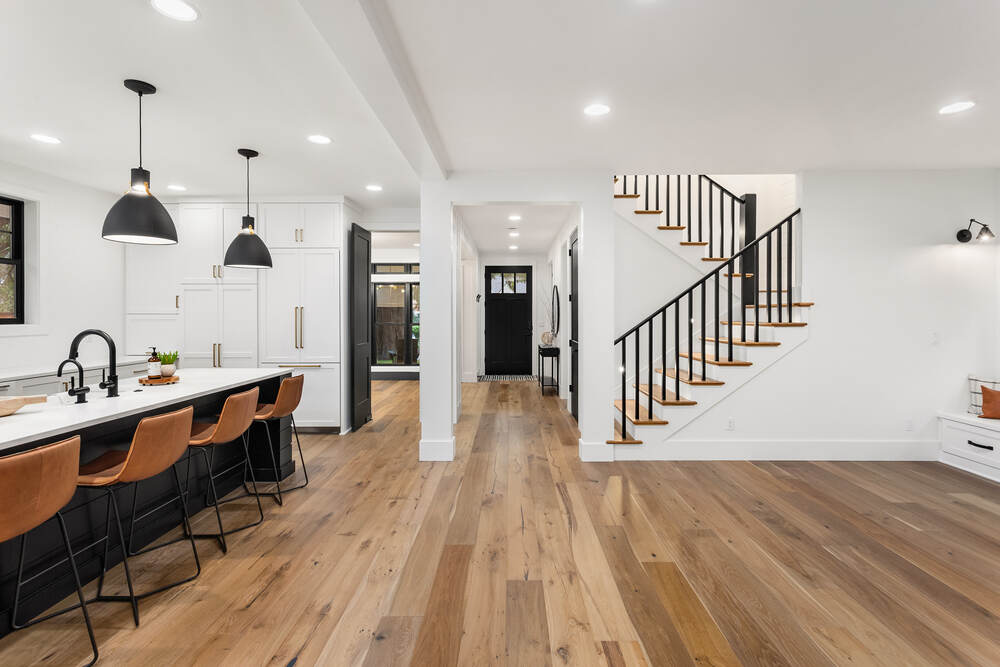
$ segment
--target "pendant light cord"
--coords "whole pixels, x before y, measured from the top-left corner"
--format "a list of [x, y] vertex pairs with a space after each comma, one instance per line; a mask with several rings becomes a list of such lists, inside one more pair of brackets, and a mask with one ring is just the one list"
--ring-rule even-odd
[[139, 164], [140, 170], [142, 167], [143, 160], [142, 157], [142, 94], [140, 91], [138, 94], [139, 99], [138, 116], [139, 138]]
[[249, 216], [250, 192], [250, 177], [249, 166], [250, 158], [247, 156], [246, 161], [247, 179], [246, 177], [247, 185], [247, 216]]

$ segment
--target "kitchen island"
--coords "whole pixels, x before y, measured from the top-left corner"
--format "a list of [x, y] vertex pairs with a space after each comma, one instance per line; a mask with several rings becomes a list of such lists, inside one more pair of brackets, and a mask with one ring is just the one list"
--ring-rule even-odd
[[[81, 462], [90, 461], [109, 449], [127, 449], [140, 419], [193, 405], [196, 419], [215, 419], [227, 396], [259, 386], [261, 402], [274, 402], [281, 379], [290, 375], [288, 368], [207, 369], [179, 369], [180, 382], [171, 385], [141, 386], [137, 379], [124, 379], [118, 384], [119, 396], [111, 398], [95, 387], [87, 396], [87, 403], [77, 404], [75, 398], [63, 393], [48, 397], [47, 403], [27, 406], [11, 416], [0, 418], [0, 456], [38, 447], [76, 435], [81, 436]], [[95, 502], [102, 494], [79, 488], [64, 512], [74, 544], [88, 543], [106, 533], [104, 502]], [[168, 472], [121, 491], [118, 496], [124, 526], [135, 511], [137, 517], [174, 495], [172, 473]], [[51, 578], [24, 592], [22, 617], [42, 611], [74, 590], [67, 568], [55, 568]], [[26, 558], [31, 570], [37, 571], [62, 559], [62, 545], [53, 521], [30, 533]], [[9, 611], [18, 560], [19, 539], [0, 544], [0, 599], [5, 601], [0, 612], [0, 636], [9, 629]], [[136, 528], [136, 545], [148, 544], [181, 524], [180, 510], [175, 504], [155, 513]], [[249, 431], [251, 464], [258, 482], [275, 480], [264, 426], [254, 425]], [[266, 425], [270, 430], [281, 479], [293, 473], [290, 421], [287, 417]], [[186, 496], [191, 515], [205, 507], [205, 469], [200, 457], [190, 461], [192, 485]], [[77, 562], [83, 581], [95, 580], [100, 570], [100, 554], [97, 549], [79, 554]], [[236, 442], [220, 447], [215, 459], [215, 469], [221, 469], [242, 454], [242, 445]], [[231, 477], [216, 481], [220, 496], [240, 486], [244, 480], [238, 468]], [[112, 540], [111, 563], [120, 563], [122, 556]], [[184, 479], [187, 462], [182, 459], [179, 470]], [[218, 548], [208, 542], [201, 548]]]

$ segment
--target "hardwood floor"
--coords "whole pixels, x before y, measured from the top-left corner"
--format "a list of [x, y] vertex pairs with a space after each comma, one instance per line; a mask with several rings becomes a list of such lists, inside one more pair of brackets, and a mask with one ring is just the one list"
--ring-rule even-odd
[[[312, 481], [307, 489], [290, 495], [281, 509], [268, 501], [266, 523], [232, 537], [228, 556], [208, 541], [199, 544], [204, 572], [195, 582], [141, 602], [142, 626], [134, 628], [127, 604], [92, 605], [103, 664], [293, 665], [829, 665], [1000, 664], [1000, 486], [935, 463], [637, 463], [585, 464], [578, 461], [576, 428], [552, 396], [542, 397], [530, 382], [465, 384], [464, 414], [456, 429], [459, 457], [452, 463], [417, 463], [417, 382], [376, 382], [373, 423], [345, 437], [312, 435], [302, 438]], [[67, 615], [0, 639], [0, 665], [82, 664], [89, 652], [79, 615]], [[183, 544], [132, 560], [141, 587], [189, 566]]]

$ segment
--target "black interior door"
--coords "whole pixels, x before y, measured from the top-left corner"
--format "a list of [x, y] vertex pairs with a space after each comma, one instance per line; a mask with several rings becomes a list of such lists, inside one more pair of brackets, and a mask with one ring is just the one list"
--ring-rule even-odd
[[350, 305], [351, 387], [351, 427], [356, 430], [372, 419], [371, 408], [371, 352], [372, 348], [371, 263], [371, 233], [354, 223], [351, 230], [350, 251]]
[[485, 304], [485, 370], [487, 374], [519, 374], [530, 375], [532, 368], [532, 275], [530, 266], [487, 266], [485, 270], [486, 299]]
[[569, 255], [570, 261], [570, 317], [571, 327], [569, 344], [570, 348], [570, 411], [574, 418], [578, 420], [579, 390], [579, 346], [578, 337], [579, 333], [578, 310], [578, 237], [576, 231], [571, 235]]

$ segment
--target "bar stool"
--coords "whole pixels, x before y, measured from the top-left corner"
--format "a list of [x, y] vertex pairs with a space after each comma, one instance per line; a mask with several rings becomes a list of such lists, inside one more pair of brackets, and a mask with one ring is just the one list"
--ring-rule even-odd
[[265, 495], [270, 495], [279, 505], [283, 505], [282, 490], [280, 484], [280, 474], [274, 454], [270, 431], [267, 422], [289, 416], [291, 420], [292, 428], [295, 438], [305, 479], [304, 483], [285, 489], [286, 493], [306, 487], [309, 482], [308, 476], [293, 414], [301, 399], [304, 380], [304, 376], [300, 375], [283, 379], [274, 404], [258, 404], [253, 422], [262, 424], [267, 435], [268, 447], [271, 452], [272, 461], [275, 478], [275, 492], [265, 492]]
[[[225, 536], [260, 524], [263, 520], [263, 512], [249, 455], [247, 432], [253, 421], [260, 389], [256, 387], [251, 390], [227, 397], [217, 422], [205, 422], [195, 421], [191, 429], [189, 443], [192, 452], [200, 452], [206, 463], [211, 501], [206, 490], [206, 505], [210, 504], [214, 506], [219, 529], [218, 533], [192, 534], [193, 538], [202, 539], [212, 538], [219, 541], [223, 553], [228, 552]], [[227, 530], [223, 528], [219, 505], [250, 495], [255, 497], [258, 508], [259, 518], [255, 521], [239, 527]], [[248, 470], [254, 491], [220, 501], [215, 486], [215, 480], [233, 471], [240, 466], [244, 466], [244, 486]], [[214, 452], [217, 446], [231, 442], [238, 438], [242, 440], [244, 455], [242, 460], [218, 472], [213, 471]]]
[[[185, 496], [175, 464], [186, 451], [193, 420], [193, 407], [189, 406], [178, 411], [142, 419], [136, 428], [128, 451], [112, 450], [80, 467], [77, 485], [83, 488], [102, 489], [107, 493], [108, 506], [106, 518], [107, 532], [97, 594], [91, 601], [112, 602], [129, 602], [132, 607], [134, 622], [139, 625], [138, 599], [142, 599], [195, 579], [201, 572], [200, 562], [194, 540], [190, 535], [190, 525]], [[128, 558], [175, 543], [183, 538], [190, 542], [197, 570], [193, 575], [139, 594], [134, 591]], [[174, 503], [179, 503], [184, 531], [188, 536], [138, 550], [132, 548], [136, 522]], [[140, 516], [136, 516], [136, 500], [138, 493], [138, 483], [158, 475], [168, 469], [172, 470], [176, 495]], [[118, 531], [129, 594], [125, 596], [102, 594], [109, 554], [112, 512]], [[132, 510], [128, 546], [124, 542], [122, 525], [117, 502], [117, 490], [129, 485], [133, 486]]]
[[[80, 437], [76, 436], [62, 441], [24, 452], [0, 458], [0, 542], [20, 536], [21, 540], [14, 600], [10, 620], [11, 630], [19, 630], [79, 607], [85, 620], [93, 655], [88, 667], [98, 661], [98, 648], [84, 597], [71, 543], [64, 519], [60, 511], [72, 498], [76, 489], [77, 470], [79, 465]], [[57, 566], [68, 561], [72, 572], [79, 603], [70, 607], [21, 624], [16, 622], [21, 586], [48, 573]], [[53, 518], [57, 518], [66, 552], [66, 558], [27, 579], [23, 579], [26, 550], [27, 532]]]

